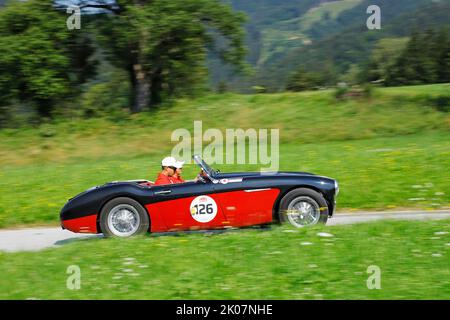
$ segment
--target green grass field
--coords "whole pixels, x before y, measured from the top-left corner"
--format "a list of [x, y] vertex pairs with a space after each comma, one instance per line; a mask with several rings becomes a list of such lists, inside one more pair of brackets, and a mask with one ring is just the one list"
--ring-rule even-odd
[[[0, 299], [450, 299], [449, 251], [450, 247], [450, 220], [445, 221], [411, 222], [395, 221], [332, 227], [319, 226], [301, 229], [293, 229], [287, 226], [275, 226], [268, 230], [239, 230], [216, 234], [185, 234], [162, 236], [148, 236], [131, 239], [93, 239], [77, 240], [60, 248], [44, 250], [38, 253], [0, 253]], [[81, 290], [69, 290], [66, 285], [68, 277], [67, 268], [72, 265], [79, 266], [81, 273]], [[381, 289], [367, 289], [368, 266], [379, 266], [381, 273]], [[328, 233], [329, 237], [318, 236], [323, 232]]]
[[[331, 91], [261, 95], [242, 95], [230, 94], [205, 96], [194, 100], [180, 100], [170, 106], [162, 107], [150, 113], [84, 120], [58, 120], [40, 127], [0, 130], [0, 228], [30, 224], [58, 224], [58, 212], [67, 199], [92, 186], [115, 180], [143, 178], [154, 179], [158, 171], [161, 158], [169, 154], [175, 143], [170, 141], [172, 131], [178, 128], [192, 130], [194, 120], [202, 120], [204, 129], [217, 128], [223, 132], [228, 128], [280, 128], [280, 170], [308, 171], [337, 178], [342, 186], [338, 201], [338, 209], [377, 209], [413, 207], [431, 209], [448, 207], [450, 203], [450, 185], [448, 181], [448, 169], [450, 165], [450, 118], [447, 112], [438, 111], [435, 102], [449, 97], [450, 84], [428, 86], [377, 89], [371, 98], [360, 98], [337, 101]], [[259, 170], [257, 165], [218, 165], [222, 171]], [[186, 165], [184, 177], [193, 178], [199, 170], [193, 165]]]

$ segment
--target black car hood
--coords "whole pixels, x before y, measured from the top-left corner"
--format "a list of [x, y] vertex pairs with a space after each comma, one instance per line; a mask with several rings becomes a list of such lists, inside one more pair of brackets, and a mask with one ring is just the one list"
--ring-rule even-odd
[[304, 172], [235, 172], [231, 173], [220, 173], [215, 176], [216, 179], [230, 178], [249, 177], [266, 175], [268, 176], [272, 175], [277, 176], [293, 176], [291, 177], [300, 176], [315, 176], [315, 174]]

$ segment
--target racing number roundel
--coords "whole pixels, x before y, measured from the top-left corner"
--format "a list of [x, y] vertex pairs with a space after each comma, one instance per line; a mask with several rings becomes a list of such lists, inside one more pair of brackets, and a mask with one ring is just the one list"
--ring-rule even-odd
[[197, 221], [201, 223], [206, 223], [212, 221], [215, 217], [217, 213], [217, 205], [213, 198], [206, 196], [202, 195], [195, 198], [191, 203], [190, 208], [190, 212], [193, 218]]

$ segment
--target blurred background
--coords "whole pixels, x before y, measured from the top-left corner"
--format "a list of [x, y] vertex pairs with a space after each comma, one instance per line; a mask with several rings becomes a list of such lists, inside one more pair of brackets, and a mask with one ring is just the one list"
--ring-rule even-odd
[[[0, 0], [0, 225], [2, 229], [35, 226], [58, 226], [59, 210], [69, 198], [92, 186], [115, 180], [154, 179], [160, 168], [160, 160], [172, 150], [171, 134], [177, 127], [192, 130], [195, 120], [202, 120], [204, 131], [208, 128], [274, 128], [280, 130], [280, 171], [308, 171], [337, 178], [341, 185], [337, 211], [379, 210], [450, 209], [450, 123], [450, 0], [246, 0], [52, 1], [36, 0], [16, 1]], [[437, 283], [448, 271], [448, 250], [437, 264], [430, 261], [416, 270], [415, 258], [428, 257], [446, 244], [417, 242], [450, 227], [448, 222], [441, 224], [429, 223], [425, 232], [417, 225], [365, 227], [355, 232], [342, 228], [341, 236], [349, 241], [333, 253], [323, 250], [295, 263], [332, 254], [327, 271], [345, 272], [340, 266], [364, 266], [392, 249], [391, 257], [416, 250], [405, 264], [418, 272], [385, 294], [358, 290], [351, 282], [346, 290], [326, 289], [321, 277], [309, 283], [307, 271], [294, 271], [288, 258], [278, 267], [270, 261], [259, 266], [279, 279], [269, 283], [245, 275], [208, 293], [207, 282], [196, 283], [195, 275], [173, 272], [171, 279], [183, 278], [184, 287], [178, 287], [178, 280], [164, 289], [160, 278], [150, 284], [161, 289], [137, 297], [170, 298], [215, 298], [263, 298], [249, 290], [262, 290], [256, 283], [263, 283], [271, 298], [378, 298], [430, 297], [448, 298]], [[67, 250], [40, 256], [29, 254], [0, 254], [4, 275], [0, 297], [34, 298], [32, 287], [42, 294], [36, 298], [57, 297], [64, 288], [42, 286], [39, 272], [30, 276], [27, 272], [42, 263], [49, 264], [45, 272], [59, 272], [60, 262], [70, 256], [72, 251], [95, 251], [98, 243], [85, 243], [85, 250], [69, 246]], [[208, 260], [220, 274], [209, 274], [209, 279], [240, 273], [218, 255]], [[145, 247], [131, 241], [124, 244], [104, 242], [102, 253], [116, 245], [118, 259], [126, 259], [129, 247], [145, 253]], [[372, 259], [360, 257], [344, 262], [340, 259], [353, 251], [349, 244], [363, 238], [367, 243], [355, 252], [371, 252]], [[371, 14], [366, 11], [371, 4], [381, 8], [381, 29], [369, 30], [366, 24]], [[89, 293], [69, 293], [68, 297], [116, 297], [101, 294], [95, 287], [110, 288], [106, 279], [103, 287], [91, 280]], [[184, 250], [178, 239], [152, 239], [151, 246], [174, 245], [174, 250]], [[220, 171], [259, 170], [258, 165], [219, 165]], [[273, 252], [295, 253], [281, 231], [268, 237], [276, 237], [290, 249], [273, 248]], [[196, 258], [209, 251], [207, 243], [185, 258], [198, 267]], [[121, 297], [136, 297], [128, 294], [134, 288], [140, 292], [142, 282], [132, 280]], [[241, 253], [233, 234], [228, 259]], [[245, 234], [250, 245], [264, 240], [264, 234]], [[193, 178], [199, 170], [193, 165], [186, 165], [184, 178]], [[374, 241], [389, 238], [394, 239], [383, 248], [373, 249]], [[294, 294], [296, 284], [311, 288], [300, 295]], [[214, 239], [213, 247], [220, 253], [221, 239]], [[80, 16], [74, 10], [67, 12], [68, 5], [79, 6]], [[254, 263], [251, 256], [241, 261], [243, 266]], [[412, 246], [399, 246], [395, 239], [401, 239]], [[400, 273], [392, 273], [391, 279], [401, 279]], [[246, 281], [248, 290], [236, 288]], [[424, 272], [428, 268], [436, 268], [435, 272]], [[77, 262], [89, 261], [88, 255]]]

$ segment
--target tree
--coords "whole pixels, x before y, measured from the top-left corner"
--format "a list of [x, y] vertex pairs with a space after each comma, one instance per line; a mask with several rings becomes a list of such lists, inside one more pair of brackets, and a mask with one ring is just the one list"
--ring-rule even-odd
[[449, 82], [450, 66], [449, 59], [450, 45], [448, 38], [448, 31], [444, 29], [439, 32], [432, 30], [428, 30], [423, 33], [414, 32], [406, 46], [387, 73], [387, 77], [386, 85], [392, 85], [425, 84], [427, 83], [444, 82]]
[[218, 84], [217, 89], [217, 93], [222, 94], [227, 92], [228, 91], [228, 87], [226, 81], [221, 80]]
[[12, 1], [0, 11], [0, 100], [4, 106], [13, 101], [24, 101], [33, 105], [41, 116], [50, 117], [56, 102], [60, 99], [74, 92], [76, 86], [92, 73], [93, 68], [86, 68], [92, 49], [88, 38], [81, 32], [70, 32], [66, 26], [66, 17], [53, 9], [51, 1], [31, 0], [25, 2], [19, 1]]
[[371, 58], [367, 64], [363, 69], [361, 78], [362, 77], [363, 81], [376, 81], [385, 80], [390, 70], [396, 62], [398, 58], [402, 53], [406, 45], [408, 38], [386, 38], [380, 40], [377, 44], [372, 52]]
[[319, 86], [323, 85], [324, 81], [320, 73], [312, 72], [308, 72], [301, 68], [292, 75], [288, 82], [286, 86], [286, 90], [291, 91], [302, 91], [315, 89]]
[[449, 32], [447, 28], [442, 28], [436, 38], [434, 49], [435, 55], [435, 61], [436, 65], [435, 67], [437, 71], [437, 77], [438, 81], [443, 83], [450, 82], [450, 45]]
[[[233, 12], [229, 5], [223, 4], [218, 0], [119, 0], [115, 2], [90, 0], [92, 1], [74, 1], [84, 9], [101, 9], [108, 13], [98, 17], [99, 39], [103, 47], [106, 48], [110, 59], [115, 65], [127, 71], [132, 87], [131, 97], [132, 105], [132, 112], [139, 112], [144, 108], [160, 102], [163, 97], [188, 92], [197, 84], [203, 81], [207, 73], [205, 67], [206, 53], [208, 49], [217, 51], [222, 60], [237, 67], [242, 67], [244, 57], [246, 52], [243, 45], [244, 35], [242, 25], [245, 19], [242, 14]], [[221, 41], [213, 41], [217, 37]]]

